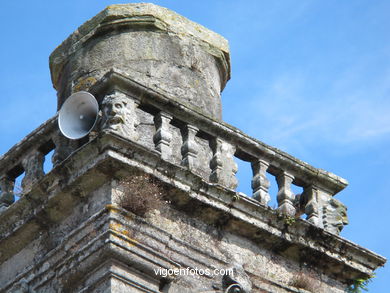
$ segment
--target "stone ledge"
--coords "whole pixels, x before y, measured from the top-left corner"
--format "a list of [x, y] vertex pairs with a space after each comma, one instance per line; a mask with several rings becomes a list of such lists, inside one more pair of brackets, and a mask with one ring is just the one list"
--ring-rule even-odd
[[[328, 274], [333, 275], [342, 280], [349, 279], [370, 275], [374, 269], [384, 264], [384, 258], [351, 242], [320, 229], [303, 220], [298, 220], [293, 226], [288, 226], [283, 219], [274, 211], [261, 205], [249, 198], [243, 197], [238, 201], [233, 200], [236, 193], [221, 186], [206, 183], [201, 179], [183, 168], [161, 160], [157, 153], [110, 133], [104, 133], [75, 152], [61, 164], [39, 181], [28, 195], [9, 207], [6, 211], [0, 214], [1, 229], [0, 250], [2, 262], [21, 249], [35, 237], [33, 233], [27, 235], [19, 247], [10, 247], [7, 243], [32, 223], [38, 225], [55, 223], [65, 216], [66, 211], [60, 211], [62, 201], [71, 202], [80, 198], [81, 194], [86, 194], [96, 187], [96, 179], [104, 183], [108, 169], [110, 176], [115, 176], [116, 171], [135, 168], [151, 174], [172, 187], [177, 191], [172, 199], [177, 209], [185, 211], [189, 208], [200, 211], [207, 207], [214, 211], [214, 217], [210, 219], [201, 214], [197, 215], [211, 225], [220, 219], [226, 219], [224, 226], [226, 230], [243, 236], [277, 253], [301, 262], [314, 263], [320, 267], [326, 263], [328, 267], [321, 267]], [[61, 179], [55, 178], [65, 170], [80, 170], [70, 177], [66, 174], [62, 174]], [[42, 192], [49, 186], [48, 193]], [[17, 213], [23, 212], [20, 219]], [[18, 216], [17, 222], [14, 216]]]

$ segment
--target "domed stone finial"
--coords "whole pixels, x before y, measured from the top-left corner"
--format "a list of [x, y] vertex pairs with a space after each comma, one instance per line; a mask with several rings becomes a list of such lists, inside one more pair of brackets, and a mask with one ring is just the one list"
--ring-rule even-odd
[[181, 103], [215, 119], [221, 119], [221, 107], [220, 94], [230, 77], [230, 65], [228, 43], [223, 37], [167, 9], [151, 4], [133, 4], [111, 5], [81, 26], [60, 45], [50, 56], [50, 68], [53, 85], [58, 93], [58, 107], [60, 107], [68, 96], [74, 92], [81, 90], [87, 90], [108, 72], [117, 70], [144, 86], [161, 92]]

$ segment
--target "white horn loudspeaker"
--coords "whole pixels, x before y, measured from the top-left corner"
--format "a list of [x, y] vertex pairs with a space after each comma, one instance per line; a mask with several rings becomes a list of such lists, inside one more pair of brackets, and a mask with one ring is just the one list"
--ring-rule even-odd
[[79, 139], [87, 135], [94, 127], [98, 119], [99, 107], [98, 103], [93, 95], [85, 91], [81, 91], [73, 94], [64, 102], [59, 112], [58, 117], [58, 122], [59, 128], [62, 134], [66, 137], [74, 140]]

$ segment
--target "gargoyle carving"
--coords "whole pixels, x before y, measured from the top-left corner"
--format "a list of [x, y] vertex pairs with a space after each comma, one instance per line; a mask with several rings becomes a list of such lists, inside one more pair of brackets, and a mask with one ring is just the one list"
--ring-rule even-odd
[[339, 201], [333, 198], [328, 201], [327, 205], [323, 206], [323, 218], [324, 228], [328, 231], [332, 233], [339, 234], [345, 225], [348, 225], [349, 223], [347, 215], [347, 207]]
[[[339, 234], [345, 225], [348, 225], [349, 223], [347, 215], [347, 207], [339, 201], [333, 198], [329, 198], [328, 200], [322, 203], [322, 217], [323, 225], [324, 229], [330, 232], [335, 234]], [[308, 202], [308, 200], [305, 195], [305, 193], [301, 194], [296, 194], [294, 201], [294, 205], [297, 211], [297, 215], [305, 214], [305, 208]]]
[[132, 140], [138, 140], [139, 136], [136, 132], [136, 128], [139, 124], [139, 122], [135, 112], [136, 106], [134, 101], [123, 94], [115, 93], [105, 97], [102, 103], [102, 107], [103, 117], [101, 127], [104, 130], [111, 130], [123, 136]]

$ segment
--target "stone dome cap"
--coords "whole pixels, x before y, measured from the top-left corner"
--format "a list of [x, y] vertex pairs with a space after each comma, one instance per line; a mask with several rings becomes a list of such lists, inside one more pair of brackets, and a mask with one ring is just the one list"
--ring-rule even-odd
[[168, 9], [153, 4], [143, 3], [125, 4], [111, 5], [83, 24], [60, 45], [53, 52], [50, 57], [50, 68], [53, 85], [58, 92], [58, 107], [73, 92], [79, 90], [85, 90], [111, 69], [118, 69], [126, 73], [134, 80], [146, 86], [159, 89], [173, 96], [215, 118], [221, 118], [221, 109], [220, 94], [230, 77], [230, 60], [228, 42], [220, 35]]

